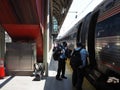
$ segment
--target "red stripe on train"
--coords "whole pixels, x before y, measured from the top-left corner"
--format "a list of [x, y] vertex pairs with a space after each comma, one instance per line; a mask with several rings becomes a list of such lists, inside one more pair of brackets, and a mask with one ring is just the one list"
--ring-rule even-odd
[[116, 70], [119, 70], [120, 72], [120, 67], [118, 67], [109, 63], [102, 61], [102, 64], [106, 64], [105, 65]]
[[103, 21], [104, 20], [116, 14], [120, 13], [120, 5], [118, 6], [117, 6], [109, 10], [108, 10], [105, 12], [99, 17], [97, 22]]

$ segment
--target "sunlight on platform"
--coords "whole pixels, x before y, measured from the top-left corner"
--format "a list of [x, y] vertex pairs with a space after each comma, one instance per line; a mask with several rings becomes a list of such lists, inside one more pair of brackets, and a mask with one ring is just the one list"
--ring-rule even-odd
[[[39, 81], [35, 80], [34, 81], [35, 77], [33, 76], [7, 76], [3, 79], [0, 79], [0, 90], [75, 90], [75, 87], [72, 86], [72, 70], [69, 64], [69, 60], [66, 61], [66, 74], [65, 74], [67, 77], [67, 79], [64, 79], [61, 81], [56, 80], [57, 68], [58, 62], [53, 60], [52, 58], [48, 67], [48, 77], [43, 77], [42, 80]], [[83, 89], [84, 90], [95, 90], [93, 86], [85, 79], [84, 78]]]
[[49, 76], [51, 77], [55, 77], [57, 73], [56, 71], [49, 71]]

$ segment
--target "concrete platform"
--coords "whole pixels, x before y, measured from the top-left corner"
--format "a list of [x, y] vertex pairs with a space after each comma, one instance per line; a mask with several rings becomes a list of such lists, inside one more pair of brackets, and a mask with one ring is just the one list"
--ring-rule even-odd
[[[51, 60], [49, 64], [49, 76], [47, 77], [42, 77], [44, 78], [40, 81], [34, 81], [34, 78], [36, 77], [28, 76], [17, 76], [11, 77], [13, 76], [8, 76], [3, 79], [0, 79], [0, 90], [74, 90], [76, 89], [72, 86], [71, 77], [71, 73], [72, 73], [71, 69], [69, 65], [69, 61], [67, 61], [66, 70], [66, 76], [69, 78], [65, 79], [61, 80], [63, 81], [59, 81], [55, 79], [57, 68], [57, 61]], [[95, 90], [95, 89], [85, 78], [84, 81], [83, 90]]]

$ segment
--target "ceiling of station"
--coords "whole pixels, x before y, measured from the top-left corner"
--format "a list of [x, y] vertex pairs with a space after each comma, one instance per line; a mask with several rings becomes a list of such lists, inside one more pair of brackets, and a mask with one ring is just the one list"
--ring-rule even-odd
[[5, 24], [39, 24], [39, 19], [38, 19], [39, 17], [37, 13], [36, 5], [36, 1], [34, 0], [1, 0], [0, 7], [0, 23]]
[[[2, 0], [2, 2], [0, 4], [0, 23], [3, 24], [35, 24], [39, 25], [39, 18], [36, 7], [36, 1], [40, 1], [38, 0]], [[50, 6], [51, 14], [51, 15], [55, 17], [58, 23], [59, 29], [63, 23], [64, 20], [70, 7], [70, 4], [71, 6], [73, 0], [50, 0], [51, 8]], [[48, 0], [44, 0], [46, 1]]]
[[62, 25], [65, 18], [70, 7], [70, 5], [71, 5], [73, 0], [52, 0], [51, 6], [52, 5], [51, 11], [52, 15], [53, 16], [57, 19], [58, 23], [58, 26], [61, 27], [61, 25]]

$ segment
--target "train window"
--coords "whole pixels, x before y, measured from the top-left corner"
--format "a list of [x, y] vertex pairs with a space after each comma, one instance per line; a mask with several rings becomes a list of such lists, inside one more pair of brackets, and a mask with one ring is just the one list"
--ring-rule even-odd
[[96, 27], [96, 32], [97, 30], [96, 35], [96, 37], [103, 37], [112, 36], [116, 36], [120, 35], [120, 29], [119, 31], [120, 27], [120, 21], [119, 23], [120, 19], [120, 13], [118, 14], [117, 14], [105, 20], [98, 23]]

